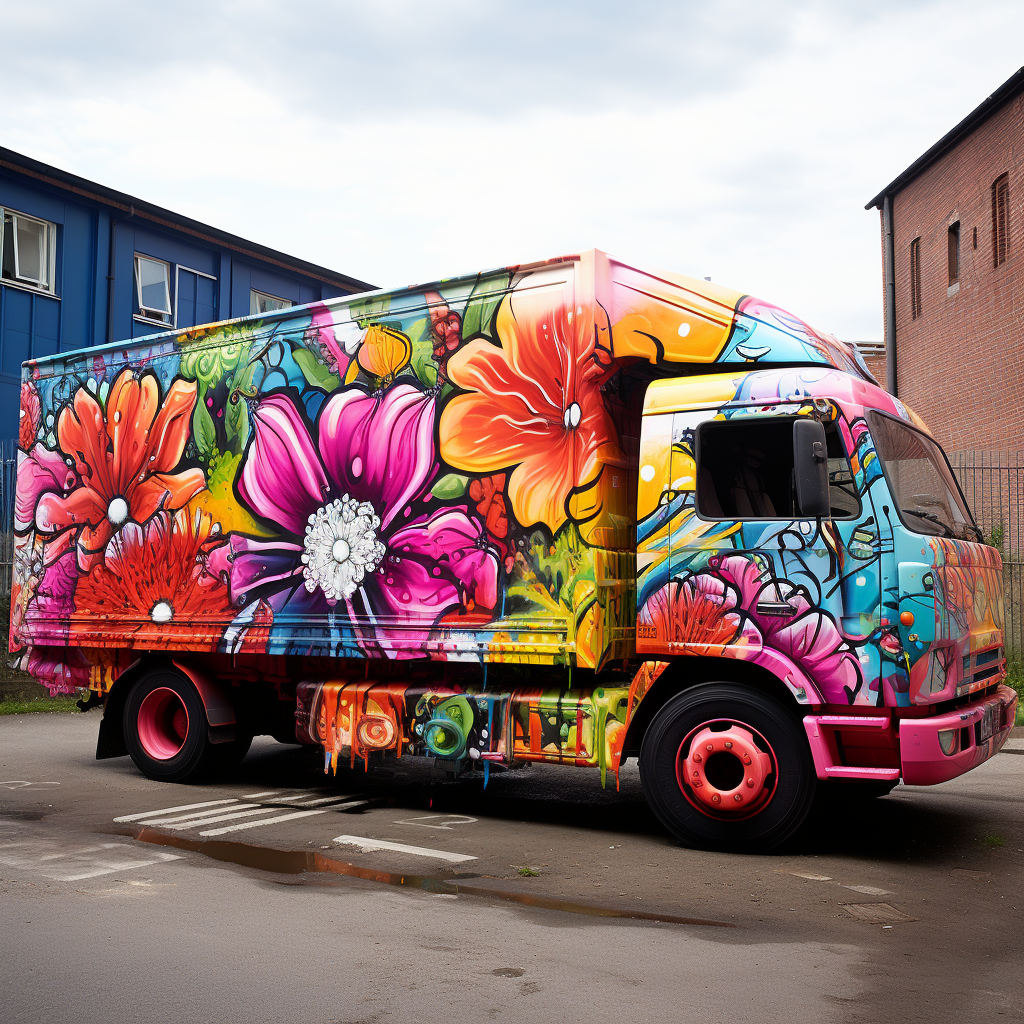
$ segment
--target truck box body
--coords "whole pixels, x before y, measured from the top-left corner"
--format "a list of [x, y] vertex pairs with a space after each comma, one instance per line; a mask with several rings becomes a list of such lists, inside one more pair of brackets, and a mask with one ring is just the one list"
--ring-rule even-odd
[[[1003, 679], [1000, 556], [973, 538], [973, 523], [940, 451], [911, 412], [876, 386], [855, 351], [769, 303], [681, 275], [645, 272], [595, 251], [542, 263], [334, 300], [24, 364], [11, 644], [22, 666], [57, 691], [88, 685], [121, 712], [130, 684], [157, 661], [187, 675], [205, 703], [210, 729], [288, 733], [324, 747], [326, 765], [383, 751], [430, 754], [455, 764], [551, 760], [612, 768], [638, 749], [651, 716], [686, 679], [761, 680], [800, 710], [817, 777], [885, 781], [962, 771], [998, 750], [1014, 710]], [[965, 698], [984, 728], [921, 765], [901, 754], [899, 708], [942, 708]], [[805, 514], [797, 482], [826, 469], [831, 507]], [[272, 727], [245, 710], [247, 695], [270, 688], [279, 704]], [[797, 451], [801, 420], [820, 441], [805, 467]], [[719, 812], [681, 784], [692, 807], [713, 817]]]

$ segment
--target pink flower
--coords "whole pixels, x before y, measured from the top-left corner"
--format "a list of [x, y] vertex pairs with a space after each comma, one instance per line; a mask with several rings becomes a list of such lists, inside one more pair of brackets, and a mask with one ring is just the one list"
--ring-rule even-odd
[[373, 396], [355, 388], [337, 393], [326, 403], [312, 432], [290, 396], [278, 392], [262, 400], [253, 413], [254, 435], [237, 482], [238, 493], [248, 507], [281, 535], [268, 541], [233, 534], [225, 566], [230, 575], [232, 602], [238, 605], [265, 598], [275, 613], [275, 630], [283, 613], [324, 620], [332, 609], [346, 614], [362, 647], [384, 646], [390, 651], [420, 648], [434, 622], [468, 600], [492, 608], [497, 599], [497, 561], [481, 524], [459, 507], [442, 508], [430, 513], [413, 511], [437, 468], [434, 440], [435, 397], [403, 382]]

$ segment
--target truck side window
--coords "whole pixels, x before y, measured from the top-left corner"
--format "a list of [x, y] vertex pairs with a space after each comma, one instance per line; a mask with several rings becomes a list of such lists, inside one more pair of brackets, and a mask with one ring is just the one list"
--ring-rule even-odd
[[697, 471], [696, 504], [700, 516], [713, 519], [795, 519], [793, 429], [793, 419], [754, 418], [741, 420], [705, 422], [697, 430]]
[[851, 519], [860, 516], [861, 507], [851, 466], [839, 433], [833, 424], [827, 424], [826, 431], [829, 485], [829, 497], [832, 519]]

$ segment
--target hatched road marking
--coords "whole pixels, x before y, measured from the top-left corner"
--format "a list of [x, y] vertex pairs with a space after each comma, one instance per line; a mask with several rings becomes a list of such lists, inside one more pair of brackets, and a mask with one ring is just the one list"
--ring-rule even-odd
[[[281, 789], [250, 794], [241, 798], [227, 798], [162, 808], [119, 816], [113, 819], [115, 823], [132, 823], [147, 827], [158, 827], [173, 830], [206, 829], [198, 833], [202, 836], [214, 836], [299, 819], [332, 811], [350, 811], [367, 805], [370, 801], [350, 795], [336, 795], [309, 799], [311, 792], [305, 791], [288, 793]], [[235, 823], [215, 828], [208, 827], [229, 820]], [[258, 819], [258, 820], [240, 822], [235, 819], [248, 818]]]
[[361, 848], [363, 852], [380, 851], [389, 851], [442, 860], [457, 863], [478, 859], [474, 856], [424, 848], [391, 842], [347, 835], [342, 835], [333, 840], [336, 844], [356, 846]]

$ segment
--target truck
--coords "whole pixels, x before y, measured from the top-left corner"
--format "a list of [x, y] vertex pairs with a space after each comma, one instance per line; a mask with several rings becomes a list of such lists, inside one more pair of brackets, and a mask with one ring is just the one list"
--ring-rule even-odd
[[482, 777], [534, 761], [594, 768], [605, 785], [636, 757], [646, 799], [670, 835], [693, 846], [764, 851], [795, 834], [817, 795], [884, 795], [899, 783], [930, 786], [966, 773], [998, 752], [1015, 721], [1016, 695], [1006, 684], [1000, 554], [983, 539], [942, 450], [915, 414], [876, 384], [856, 350], [768, 302], [680, 274], [642, 270], [595, 250], [416, 286], [372, 292], [25, 362], [22, 379], [10, 647], [17, 664], [55, 692], [89, 691], [85, 706], [103, 705], [96, 757], [129, 756], [150, 779], [181, 781], [236, 765], [257, 734], [320, 748], [325, 772], [408, 756], [426, 756], [452, 774]]

